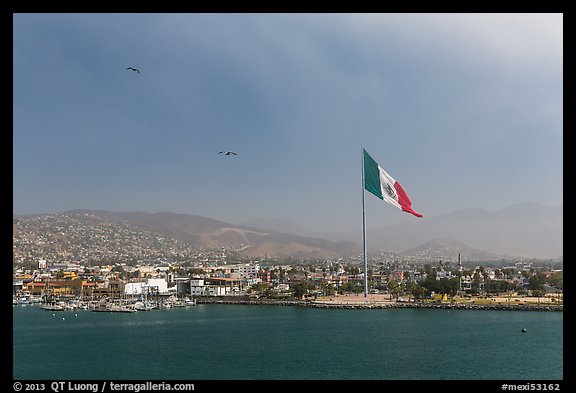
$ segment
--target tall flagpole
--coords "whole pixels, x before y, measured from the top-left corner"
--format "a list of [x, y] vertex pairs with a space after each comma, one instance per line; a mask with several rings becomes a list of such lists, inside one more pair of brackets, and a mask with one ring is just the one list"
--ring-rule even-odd
[[364, 295], [367, 299], [368, 291], [368, 275], [367, 270], [366, 235], [366, 230], [365, 207], [365, 193], [364, 188], [365, 190], [364, 167], [364, 149], [362, 146], [362, 209], [363, 231], [363, 251], [364, 273]]

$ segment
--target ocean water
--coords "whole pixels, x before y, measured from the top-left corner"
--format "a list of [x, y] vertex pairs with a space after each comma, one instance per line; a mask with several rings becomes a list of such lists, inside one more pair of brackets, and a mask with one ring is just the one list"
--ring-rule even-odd
[[198, 305], [192, 307], [131, 313], [99, 313], [85, 310], [52, 312], [33, 306], [13, 306], [13, 380], [341, 380], [563, 380], [563, 312], [421, 309], [385, 309], [353, 310], [319, 309], [285, 306]]

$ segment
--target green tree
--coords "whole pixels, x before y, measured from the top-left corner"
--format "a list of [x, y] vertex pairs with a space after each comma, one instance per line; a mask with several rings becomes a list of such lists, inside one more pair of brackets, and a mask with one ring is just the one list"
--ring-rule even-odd
[[424, 264], [424, 273], [425, 273], [427, 277], [431, 277], [434, 273], [435, 276], [435, 270], [433, 273], [433, 269], [431, 264]]
[[543, 290], [543, 281], [540, 275], [533, 275], [529, 277], [528, 288], [530, 290], [534, 291], [539, 290]]
[[401, 289], [399, 282], [396, 280], [390, 280], [388, 283], [388, 285], [389, 293], [394, 296], [397, 301], [400, 295]]
[[532, 296], [537, 297], [537, 298], [544, 297], [546, 295], [546, 291], [543, 289], [536, 289], [531, 291]]
[[460, 286], [460, 282], [458, 277], [454, 277], [452, 278], [448, 278], [440, 280], [444, 283], [443, 284], [442, 293], [446, 293], [450, 296], [454, 296], [458, 293]]
[[361, 283], [352, 281], [348, 281], [341, 289], [345, 292], [352, 293], [359, 293], [363, 291], [363, 286]]
[[278, 270], [278, 279], [280, 283], [284, 282], [285, 277], [286, 275], [286, 271], [280, 266]]
[[563, 288], [563, 272], [555, 272], [548, 278], [546, 280], [547, 283], [552, 286], [562, 290]]
[[300, 282], [292, 285], [291, 286], [293, 297], [299, 300], [302, 300], [304, 296], [307, 292], [307, 286], [304, 282]]
[[422, 299], [428, 296], [429, 294], [426, 288], [425, 288], [421, 285], [418, 283], [410, 283], [406, 288], [406, 289], [414, 298], [416, 300]]
[[324, 283], [320, 284], [320, 290], [323, 292], [324, 296], [332, 296], [336, 293], [336, 289], [333, 284], [327, 283]]

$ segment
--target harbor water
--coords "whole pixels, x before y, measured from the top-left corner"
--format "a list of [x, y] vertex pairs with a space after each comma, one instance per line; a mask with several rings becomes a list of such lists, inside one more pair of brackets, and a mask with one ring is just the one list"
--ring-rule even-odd
[[133, 313], [105, 313], [80, 310], [51, 312], [34, 305], [13, 307], [13, 379], [21, 380], [340, 380], [563, 380], [563, 312], [420, 309], [384, 309], [362, 310], [318, 309], [293, 306], [200, 305], [195, 306]]

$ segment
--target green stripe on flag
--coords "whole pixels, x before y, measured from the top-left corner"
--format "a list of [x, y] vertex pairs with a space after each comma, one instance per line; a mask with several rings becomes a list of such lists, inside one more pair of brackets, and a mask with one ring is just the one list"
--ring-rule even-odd
[[364, 188], [371, 193], [377, 197], [383, 200], [383, 196], [381, 191], [379, 171], [379, 167], [376, 161], [374, 161], [370, 155], [363, 149], [364, 157]]

